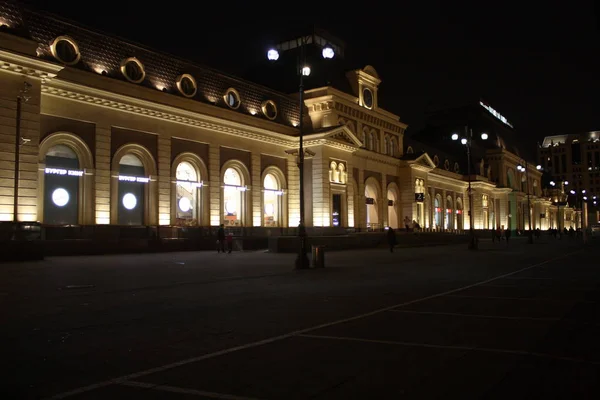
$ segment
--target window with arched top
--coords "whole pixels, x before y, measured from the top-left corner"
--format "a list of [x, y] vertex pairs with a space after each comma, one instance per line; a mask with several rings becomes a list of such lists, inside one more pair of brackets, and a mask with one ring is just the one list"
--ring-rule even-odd
[[411, 147], [413, 146], [408, 146], [407, 149], [406, 153], [409, 154], [413, 154], [414, 152], [413, 148]]
[[237, 168], [233, 167], [230, 167], [225, 170], [223, 177], [223, 210], [224, 224], [227, 226], [241, 226], [243, 223], [243, 213], [244, 209], [243, 205], [244, 195], [247, 189], [244, 183], [243, 176]]
[[200, 174], [196, 167], [187, 161], [182, 161], [176, 166], [175, 175], [176, 180], [175, 207], [175, 215], [176, 225], [189, 226], [198, 225], [199, 221], [199, 216], [200, 204], [199, 200], [200, 196], [200, 189], [202, 185]]
[[381, 151], [380, 150], [378, 134], [376, 131], [372, 131], [373, 141], [373, 150], [377, 152]]
[[74, 150], [69, 146], [62, 144], [57, 144], [50, 148], [45, 155], [44, 215], [43, 219], [46, 224], [61, 225], [73, 225], [78, 223], [80, 181], [79, 177], [84, 173], [79, 169], [80, 165], [78, 157]]
[[395, 137], [392, 137], [390, 138], [389, 147], [388, 151], [389, 150], [388, 154], [393, 157], [396, 156], [397, 152], [397, 141]]
[[390, 145], [389, 147], [390, 142], [390, 138], [386, 135], [385, 137], [384, 135], [384, 146], [383, 153], [389, 155], [390, 153]]
[[435, 155], [433, 159], [434, 164], [437, 168], [439, 165], [439, 159], [437, 155]]
[[281, 199], [283, 194], [279, 180], [273, 173], [267, 173], [263, 180], [263, 226], [268, 227], [276, 227], [281, 226], [281, 215], [282, 203]]
[[330, 182], [334, 183], [338, 183], [345, 184], [347, 180], [347, 175], [345, 166], [343, 162], [330, 161], [329, 178]]
[[450, 168], [450, 164], [447, 158], [444, 163], [444, 169], [448, 171]]
[[368, 135], [368, 144], [367, 148], [370, 150], [374, 150], [374, 133], [372, 132], [371, 131]]

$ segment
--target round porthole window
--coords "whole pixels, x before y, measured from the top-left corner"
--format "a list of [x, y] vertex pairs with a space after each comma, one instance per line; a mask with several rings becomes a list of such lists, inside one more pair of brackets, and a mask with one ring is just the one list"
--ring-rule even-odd
[[231, 88], [226, 91], [226, 92], [224, 96], [224, 99], [226, 103], [229, 107], [233, 109], [236, 109], [241, 105], [240, 96], [236, 89]]
[[190, 199], [186, 197], [182, 197], [179, 201], [178, 205], [179, 205], [180, 210], [183, 212], [188, 212], [191, 208], [191, 204]]
[[277, 111], [278, 113], [277, 107], [274, 101], [270, 100], [266, 100], [268, 101], [263, 102], [261, 108], [263, 113], [268, 119], [273, 120], [277, 117]]
[[184, 96], [189, 98], [194, 97], [197, 92], [197, 84], [193, 76], [189, 74], [183, 74], [178, 77], [176, 83], [177, 88], [180, 93]]
[[58, 188], [53, 191], [52, 196], [52, 200], [55, 205], [59, 207], [62, 207], [68, 204], [70, 198], [69, 194], [65, 189], [61, 188]]
[[77, 63], [80, 59], [81, 55], [77, 43], [73, 39], [68, 36], [59, 36], [51, 43], [50, 47], [51, 53], [55, 59], [64, 64], [69, 65], [73, 65]]
[[140, 83], [144, 80], [145, 76], [145, 71], [142, 63], [138, 59], [134, 57], [130, 57], [122, 61], [120, 68], [121, 72], [126, 79], [133, 83]]
[[368, 88], [363, 88], [363, 103], [365, 107], [369, 108], [369, 109], [373, 107], [373, 92]]
[[131, 210], [135, 208], [137, 204], [137, 199], [135, 195], [131, 193], [128, 193], [123, 196], [122, 201], [123, 206], [128, 210]]

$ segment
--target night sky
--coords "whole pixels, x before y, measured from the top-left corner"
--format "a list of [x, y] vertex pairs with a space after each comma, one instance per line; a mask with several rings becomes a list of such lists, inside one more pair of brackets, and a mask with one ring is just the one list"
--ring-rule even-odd
[[[227, 0], [214, 5], [207, 2], [169, 2], [155, 8], [139, 2], [80, 3], [79, 8], [64, 3], [31, 0], [26, 3], [103, 31], [241, 76], [248, 67], [264, 56], [269, 42], [303, 26], [315, 24], [346, 41], [347, 58], [358, 65], [373, 64], [383, 81], [380, 87], [380, 106], [401, 116], [402, 121], [409, 124], [408, 134], [423, 127], [425, 110], [464, 103], [469, 99], [483, 97], [512, 123], [521, 135], [533, 142], [544, 136], [600, 129], [600, 78], [600, 20], [593, 1], [581, 0], [557, 3], [560, 7], [547, 2], [521, 2], [509, 7], [506, 2], [480, 2], [461, 7], [450, 1], [393, 2], [393, 9], [375, 8], [371, 14], [366, 7], [351, 6], [343, 14], [331, 7], [298, 12], [296, 17], [290, 17], [293, 2], [270, 3]], [[264, 14], [263, 8], [275, 11], [281, 16]]]

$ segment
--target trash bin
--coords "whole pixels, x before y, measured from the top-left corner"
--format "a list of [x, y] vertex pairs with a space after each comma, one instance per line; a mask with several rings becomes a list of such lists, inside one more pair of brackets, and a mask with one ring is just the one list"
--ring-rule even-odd
[[313, 245], [312, 248], [312, 266], [315, 268], [321, 268], [325, 267], [325, 261], [324, 257], [325, 253], [325, 246], [321, 245]]

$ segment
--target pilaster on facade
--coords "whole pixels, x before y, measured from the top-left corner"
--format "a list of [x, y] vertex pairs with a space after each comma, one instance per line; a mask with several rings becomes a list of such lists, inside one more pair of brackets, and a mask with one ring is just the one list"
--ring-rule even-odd
[[208, 153], [209, 163], [209, 193], [210, 225], [213, 226], [219, 226], [221, 223], [221, 186], [220, 155], [220, 147], [216, 144], [210, 144]]
[[355, 197], [356, 193], [354, 191], [354, 185], [350, 184], [354, 181], [353, 172], [353, 168], [348, 164], [347, 171], [347, 189], [346, 187], [347, 193], [347, 217], [348, 227], [357, 227], [356, 223], [357, 217], [355, 214]]
[[312, 158], [313, 204], [313, 226], [317, 227], [322, 226], [331, 226], [330, 210], [329, 169], [329, 160], [324, 157], [322, 149]]
[[164, 136], [158, 136], [158, 199], [159, 225], [168, 225], [176, 221], [171, 221], [171, 142], [171, 138]]
[[252, 213], [252, 222], [253, 226], [261, 226], [262, 215], [261, 198], [263, 186], [261, 180], [261, 154], [253, 152], [251, 154], [251, 181]]
[[111, 192], [111, 126], [97, 125], [95, 135], [95, 220], [96, 224], [111, 224], [111, 206], [110, 208]]
[[362, 229], [366, 228], [366, 224], [367, 220], [366, 215], [366, 203], [364, 175], [364, 170], [359, 168], [358, 172], [357, 183], [358, 189], [358, 193], [356, 197], [358, 203], [357, 207], [358, 213], [358, 220], [357, 224], [355, 218], [355, 226]]
[[[388, 201], [389, 203], [387, 184], [387, 178], [386, 174], [382, 174], [381, 182], [382, 188], [382, 206], [380, 211], [380, 215], [382, 215], [382, 227], [389, 226], [389, 208]], [[396, 207], [396, 205], [393, 206]]]
[[[416, 218], [416, 214], [417, 210], [414, 193], [415, 181], [415, 177], [410, 168], [403, 169], [399, 177], [399, 188], [400, 186], [399, 203], [397, 210], [398, 214], [397, 218], [399, 227], [404, 227], [404, 219], [407, 215], [411, 220]], [[406, 188], [410, 188], [407, 191]]]
[[287, 192], [288, 206], [288, 227], [297, 227], [300, 222], [300, 198], [299, 189], [300, 185], [299, 176], [299, 169], [295, 157], [287, 157], [287, 186], [288, 194]]
[[443, 221], [442, 225], [442, 230], [446, 231], [448, 226], [449, 220], [448, 222], [447, 203], [447, 193], [446, 189], [442, 189], [442, 204], [440, 205], [442, 209], [442, 221]]

